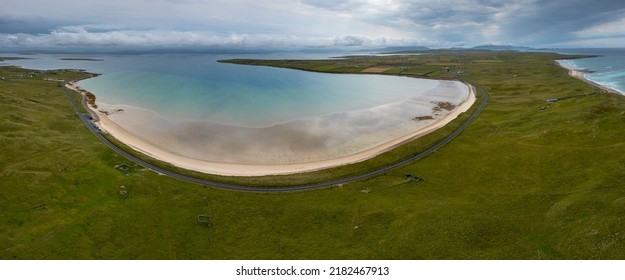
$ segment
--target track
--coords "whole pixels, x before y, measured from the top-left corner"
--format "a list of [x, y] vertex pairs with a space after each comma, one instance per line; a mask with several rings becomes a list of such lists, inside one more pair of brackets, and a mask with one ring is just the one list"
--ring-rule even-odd
[[161, 168], [136, 157], [117, 146], [104, 137], [92, 121], [92, 116], [81, 113], [78, 105], [65, 85], [65, 83], [61, 84], [63, 90], [70, 100], [75, 112], [90, 131], [107, 146], [127, 159], [143, 167], [158, 173], [172, 177], [177, 179], [202, 185], [225, 189], [242, 191], [257, 192], [283, 192], [309, 190], [333, 186], [361, 180], [381, 174], [390, 170], [423, 158], [450, 142], [467, 128], [473, 120], [475, 120], [488, 103], [490, 98], [488, 92], [481, 86], [476, 86], [479, 92], [483, 92], [484, 98], [477, 109], [473, 113], [461, 126], [443, 139], [428, 149], [409, 158], [381, 168], [362, 174], [344, 178], [317, 183], [290, 186], [280, 187], [256, 187], [223, 183], [209, 181], [181, 174]]

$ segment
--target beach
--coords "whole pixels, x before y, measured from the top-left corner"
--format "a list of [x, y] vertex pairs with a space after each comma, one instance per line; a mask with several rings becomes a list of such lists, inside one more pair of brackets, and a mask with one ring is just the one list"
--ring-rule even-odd
[[568, 70], [568, 72], [570, 76], [581, 80], [585, 82], [601, 89], [607, 92], [609, 92], [623, 95], [624, 93], [621, 92], [617, 90], [598, 83], [591, 80], [585, 77], [585, 75], [590, 72], [589, 71], [584, 69], [576, 69], [569, 67], [568, 67], [560, 61], [556, 61], [560, 66]]
[[618, 94], [624, 94], [622, 93], [609, 87], [602, 85], [591, 80], [586, 78], [584, 74], [589, 73], [585, 70], [573, 69], [569, 69], [569, 75], [597, 87], [605, 91]]
[[[389, 150], [439, 129], [447, 124], [469, 109], [476, 100], [474, 88], [467, 84], [469, 91], [468, 97], [459, 106], [453, 106], [452, 110], [440, 118], [429, 120], [426, 125], [410, 133], [395, 137], [389, 141], [385, 141], [367, 149], [345, 156], [323, 160], [315, 160], [308, 162], [301, 162], [274, 164], [258, 164], [222, 162], [202, 160], [180, 155], [173, 151], [162, 147], [169, 147], [166, 142], [156, 145], [134, 134], [123, 128], [120, 122], [136, 120], [140, 122], [146, 117], [141, 115], [146, 113], [136, 109], [106, 109], [106, 105], [95, 108], [91, 103], [87, 104], [91, 112], [97, 114], [96, 125], [105, 133], [109, 134], [133, 149], [156, 159], [182, 168], [200, 172], [228, 176], [248, 176], [281, 175], [313, 171], [360, 162], [374, 157]], [[68, 87], [84, 95], [87, 92], [69, 83]], [[142, 126], [138, 122], [137, 126]], [[157, 125], [156, 129], [161, 126]]]

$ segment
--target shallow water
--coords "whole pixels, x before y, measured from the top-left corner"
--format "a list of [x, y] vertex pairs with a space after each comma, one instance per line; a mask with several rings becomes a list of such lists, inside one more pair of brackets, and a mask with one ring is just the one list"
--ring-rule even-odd
[[[436, 118], [442, 118], [447, 112], [434, 110], [438, 102], [447, 102], [458, 105], [468, 97], [468, 89], [463, 83], [378, 75], [325, 74], [286, 69], [217, 63], [218, 59], [245, 56], [202, 55], [194, 54], [124, 55], [35, 55], [33, 60], [16, 61], [22, 66], [41, 69], [62, 68], [78, 68], [104, 74], [98, 77], [78, 82], [80, 86], [94, 93], [100, 109], [109, 111], [124, 110], [109, 116], [112, 120], [129, 132], [162, 149], [186, 157], [208, 161], [259, 164], [291, 163], [317, 161], [347, 156], [408, 134], [433, 122], [433, 120], [415, 121], [415, 117], [437, 114]], [[101, 61], [75, 61], [59, 60], [60, 57], [85, 57], [101, 59]], [[251, 55], [257, 59], [268, 55]]]

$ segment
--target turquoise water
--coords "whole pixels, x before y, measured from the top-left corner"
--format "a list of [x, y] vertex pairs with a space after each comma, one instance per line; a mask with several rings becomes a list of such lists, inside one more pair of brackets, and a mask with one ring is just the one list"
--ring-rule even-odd
[[[219, 59], [240, 57], [267, 58], [320, 58], [316, 56], [297, 54], [246, 55], [178, 54], [113, 55], [93, 54], [74, 55], [33, 55], [31, 60], [10, 61], [24, 67], [39, 69], [75, 68], [103, 74], [95, 78], [80, 81], [77, 85], [96, 94], [98, 109], [114, 112], [107, 117], [126, 131], [161, 150], [177, 155], [202, 161], [257, 164], [282, 164], [320, 161], [349, 156], [410, 134], [445, 116], [449, 112], [435, 109], [440, 101], [460, 105], [469, 95], [468, 87], [459, 82], [418, 79], [395, 76], [317, 73], [288, 69], [218, 63]], [[89, 57], [101, 61], [75, 61], [59, 60], [63, 57]], [[433, 116], [435, 119], [417, 121], [421, 116]]]
[[593, 72], [585, 75], [586, 78], [600, 84], [618, 91], [625, 95], [625, 49], [578, 49], [566, 51], [565, 53], [580, 54], [599, 55], [599, 57], [583, 59], [567, 60], [568, 66], [565, 67], [576, 69], [585, 69]]
[[266, 127], [300, 118], [369, 108], [375, 106], [404, 100], [413, 97], [415, 93], [437, 87], [437, 81], [373, 75], [339, 75], [314, 73], [285, 69], [224, 64], [215, 61], [226, 57], [217, 55], [179, 54], [160, 54], [156, 55], [73, 55], [73, 57], [85, 57], [102, 59], [102, 61], [60, 61], [58, 56], [40, 56], [31, 61], [17, 61], [23, 66], [41, 68], [81, 68], [104, 74], [92, 79], [81, 81], [79, 85], [97, 95], [97, 102], [112, 105], [129, 105], [153, 111], [168, 119], [207, 120], [218, 123], [248, 127]]
[[246, 66], [218, 63], [209, 58], [183, 57], [167, 58], [163, 60], [148, 57], [136, 59], [138, 63], [142, 63], [147, 68], [119, 71], [81, 82], [79, 85], [97, 94], [99, 102], [110, 104], [126, 104], [148, 109], [157, 112], [167, 118], [195, 120], [210, 120], [217, 123], [249, 127], [266, 127], [300, 118], [322, 115], [336, 112], [357, 110], [409, 98], [415, 87], [425, 90], [436, 86], [436, 81], [377, 76], [337, 75], [310, 73], [285, 69]]

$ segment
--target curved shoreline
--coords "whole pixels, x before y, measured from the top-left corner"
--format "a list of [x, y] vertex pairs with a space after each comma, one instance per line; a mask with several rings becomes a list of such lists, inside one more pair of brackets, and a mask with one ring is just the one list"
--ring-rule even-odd
[[[169, 163], [178, 167], [199, 172], [227, 176], [239, 176], [244, 177], [274, 175], [285, 175], [313, 171], [355, 163], [367, 160], [401, 145], [432, 132], [446, 125], [462, 113], [467, 111], [474, 103], [476, 99], [475, 90], [472, 85], [465, 83], [469, 90], [467, 98], [447, 115], [433, 123], [404, 136], [382, 143], [374, 147], [346, 156], [338, 158], [311, 162], [287, 164], [246, 164], [214, 162], [194, 159], [175, 154], [164, 150], [136, 136], [124, 129], [113, 121], [105, 114], [92, 107], [91, 104], [87, 104], [89, 111], [96, 114], [94, 117], [96, 125], [103, 131], [135, 150], [158, 160]], [[84, 92], [72, 84], [67, 84], [68, 88], [84, 95]]]
[[625, 92], [621, 92], [615, 89], [601, 84], [586, 78], [585, 74], [589, 73], [589, 70], [583, 69], [579, 69], [573, 68], [572, 64], [568, 64], [572, 67], [567, 67], [562, 63], [558, 60], [556, 60], [557, 64], [563, 68], [567, 69], [570, 76], [576, 78], [594, 86], [608, 92], [614, 93], [622, 95], [625, 95]]
[[618, 94], [625, 95], [625, 93], [621, 92], [617, 90], [604, 85], [598, 83], [587, 78], [586, 78], [585, 74], [588, 72], [586, 70], [574, 69], [569, 69], [569, 75], [601, 89], [607, 92], [615, 93]]

